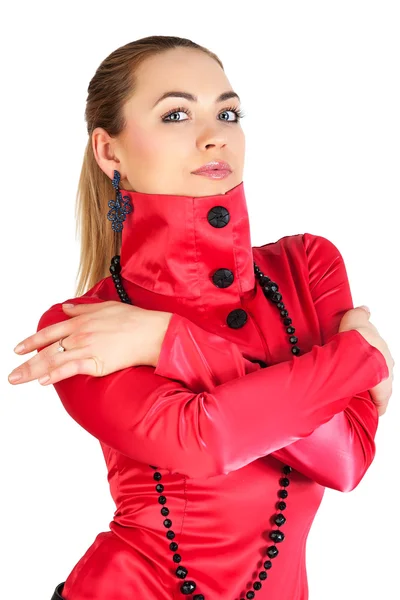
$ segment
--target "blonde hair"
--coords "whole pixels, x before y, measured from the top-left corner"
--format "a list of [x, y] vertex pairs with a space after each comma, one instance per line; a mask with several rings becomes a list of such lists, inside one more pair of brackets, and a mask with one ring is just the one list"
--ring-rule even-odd
[[129, 43], [113, 51], [99, 66], [89, 84], [85, 113], [85, 118], [89, 138], [85, 150], [78, 186], [75, 211], [76, 223], [76, 232], [80, 238], [80, 259], [77, 277], [78, 281], [75, 296], [80, 296], [102, 279], [110, 275], [109, 267], [112, 256], [120, 253], [122, 234], [112, 231], [111, 222], [107, 219], [108, 201], [115, 198], [115, 192], [110, 179], [98, 165], [93, 152], [91, 136], [95, 128], [101, 127], [111, 136], [116, 136], [122, 132], [125, 126], [123, 111], [124, 104], [134, 93], [136, 83], [135, 78], [136, 69], [149, 57], [177, 47], [191, 48], [203, 51], [216, 60], [223, 69], [222, 62], [213, 52], [189, 39], [171, 36], [149, 36]]

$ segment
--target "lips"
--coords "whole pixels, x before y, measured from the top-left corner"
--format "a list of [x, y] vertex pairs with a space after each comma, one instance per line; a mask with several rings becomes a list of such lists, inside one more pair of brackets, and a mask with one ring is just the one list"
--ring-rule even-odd
[[231, 172], [232, 170], [229, 164], [223, 161], [210, 161], [210, 162], [202, 166], [198, 169], [194, 171], [193, 172], [193, 173], [197, 173], [215, 171], [226, 171]]

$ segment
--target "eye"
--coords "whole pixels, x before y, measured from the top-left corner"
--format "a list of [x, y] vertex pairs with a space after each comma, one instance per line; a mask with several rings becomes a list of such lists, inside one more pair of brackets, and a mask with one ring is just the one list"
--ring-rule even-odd
[[[190, 119], [170, 118], [178, 115], [181, 111], [191, 117], [191, 112], [188, 108], [182, 107], [177, 107], [170, 111], [162, 117], [162, 121], [166, 123], [179, 122], [186, 121]], [[226, 113], [232, 112], [236, 117], [235, 119], [223, 118], [222, 120], [232, 123], [238, 123], [240, 119], [245, 116], [243, 112], [237, 107], [228, 107], [223, 110], [219, 115]]]
[[[162, 118], [163, 122], [180, 122], [183, 120], [182, 119], [173, 118], [171, 120], [170, 117], [174, 117], [180, 113], [181, 112], [186, 114], [189, 115], [191, 114], [189, 110], [183, 107], [178, 107], [170, 111], [165, 115]], [[184, 120], [188, 120], [189, 119], [184, 119]]]
[[[245, 116], [244, 112], [237, 107], [231, 107], [224, 109], [221, 114], [231, 112], [236, 116], [236, 119], [233, 120], [233, 122], [238, 122]], [[227, 120], [229, 119], [224, 119]]]

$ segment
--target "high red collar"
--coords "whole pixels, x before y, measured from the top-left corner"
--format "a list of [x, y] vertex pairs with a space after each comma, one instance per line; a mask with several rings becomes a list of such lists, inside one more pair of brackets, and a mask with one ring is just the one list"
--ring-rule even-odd
[[[222, 295], [226, 302], [237, 302], [242, 294], [256, 288], [248, 213], [243, 181], [226, 193], [200, 197], [178, 195], [145, 193], [120, 189], [123, 199], [128, 197], [133, 208], [123, 223], [120, 257], [122, 277], [135, 284], [155, 293], [187, 299], [199, 299], [201, 304], [215, 301], [215, 294]], [[215, 206], [223, 206], [229, 213], [230, 219], [227, 225], [215, 228], [209, 221], [208, 213]], [[222, 268], [228, 269], [233, 272], [234, 279], [232, 284], [224, 288], [216, 287], [211, 278], [215, 271]]]

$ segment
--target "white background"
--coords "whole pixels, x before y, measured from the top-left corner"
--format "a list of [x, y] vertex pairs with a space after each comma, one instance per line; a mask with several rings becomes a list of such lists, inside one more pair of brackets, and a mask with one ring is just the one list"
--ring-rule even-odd
[[[35, 332], [40, 315], [53, 304], [74, 296], [79, 248], [75, 237], [74, 202], [87, 134], [83, 118], [88, 83], [102, 60], [116, 48], [138, 38], [153, 34], [185, 36], [213, 50], [222, 60], [233, 89], [239, 93], [246, 116], [241, 122], [246, 134], [246, 158], [244, 180], [249, 211], [253, 246], [275, 241], [282, 236], [306, 232], [325, 236], [336, 244], [345, 259], [355, 306], [365, 303], [372, 309], [371, 318], [399, 364], [399, 303], [400, 13], [399, 2], [377, 1], [193, 2], [153, 2], [16, 2], [1, 9], [2, 102], [1, 143], [3, 183], [1, 253], [2, 260], [1, 307], [2, 321], [0, 402], [1, 500], [1, 560], [0, 597], [9, 600], [50, 600], [56, 584], [63, 580], [100, 531], [107, 530], [114, 511], [106, 477], [106, 469], [98, 441], [68, 416], [52, 386], [43, 387], [36, 381], [14, 387], [7, 382], [8, 372], [26, 360], [12, 353], [16, 343]], [[376, 458], [358, 488], [347, 494], [327, 489], [308, 538], [307, 557], [310, 600], [394, 600], [400, 598], [399, 572], [399, 396], [395, 380], [388, 411], [379, 421]]]

